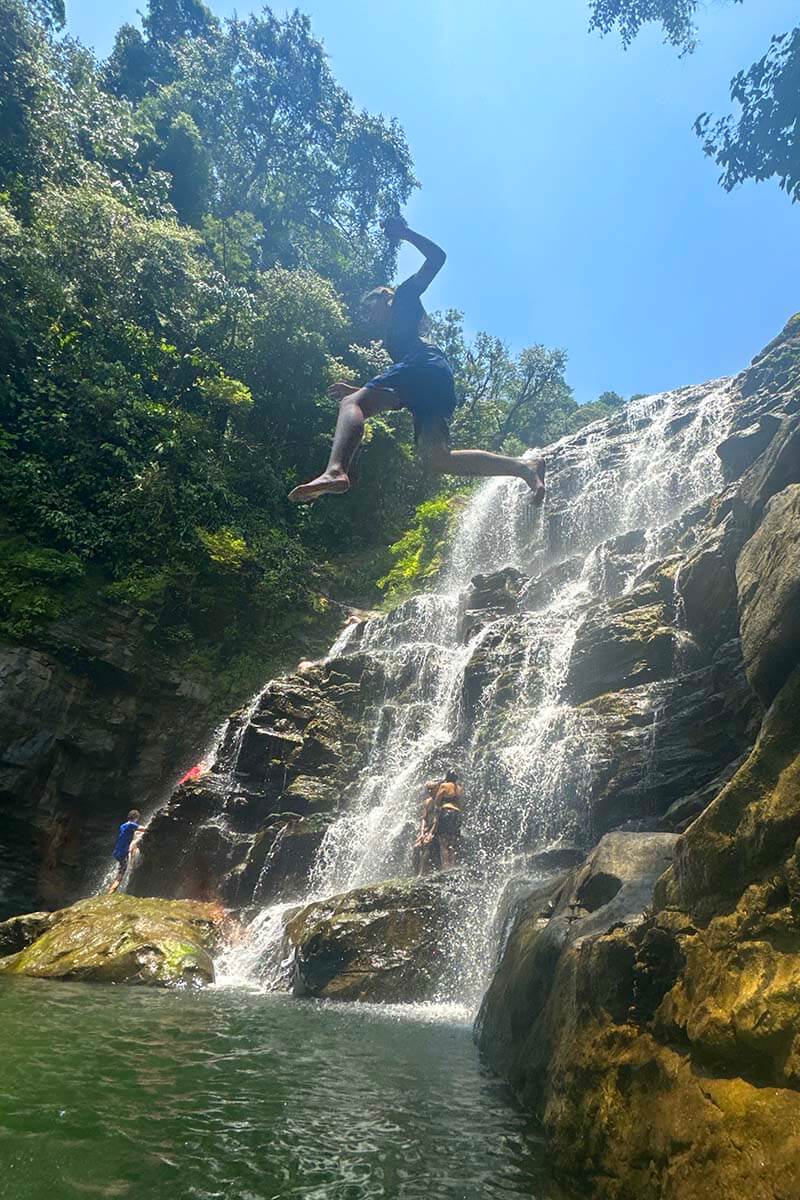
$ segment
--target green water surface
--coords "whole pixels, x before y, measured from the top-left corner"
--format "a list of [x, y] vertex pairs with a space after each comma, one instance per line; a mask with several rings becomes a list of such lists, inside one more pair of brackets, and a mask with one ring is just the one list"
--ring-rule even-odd
[[549, 1179], [543, 1145], [503, 1087], [481, 1070], [468, 1026], [439, 1017], [372, 1008], [324, 1006], [238, 990], [213, 989], [194, 994], [0, 979], [0, 1194], [9, 1200], [85, 1200], [92, 1197], [121, 1197], [133, 1200], [366, 1200], [370, 1198], [414, 1200], [565, 1200]]

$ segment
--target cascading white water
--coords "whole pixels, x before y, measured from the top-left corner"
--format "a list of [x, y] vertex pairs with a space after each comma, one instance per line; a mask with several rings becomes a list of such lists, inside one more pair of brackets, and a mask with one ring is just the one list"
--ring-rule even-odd
[[[715, 448], [726, 434], [730, 412], [727, 381], [636, 400], [615, 423], [612, 451], [607, 425], [594, 426], [551, 448], [546, 511], [533, 517], [526, 488], [516, 480], [490, 480], [472, 496], [459, 518], [439, 591], [414, 598], [388, 616], [370, 620], [357, 640], [349, 632], [338, 640], [331, 657], [367, 652], [381, 661], [387, 692], [374, 710], [370, 752], [347, 808], [328, 830], [310, 878], [309, 901], [407, 871], [410, 823], [417, 818], [422, 782], [448, 765], [455, 766], [467, 786], [467, 823], [472, 873], [459, 913], [454, 914], [449, 969], [438, 1000], [477, 1006], [490, 967], [494, 913], [521, 849], [545, 843], [560, 833], [567, 813], [579, 813], [591, 774], [592, 723], [565, 699], [564, 684], [575, 639], [589, 602], [630, 590], [647, 567], [664, 552], [662, 530], [720, 486], [721, 472]], [[559, 583], [557, 572], [548, 602], [521, 617], [491, 616], [465, 639], [461, 637], [464, 595], [473, 577], [511, 566], [536, 580], [559, 563], [570, 566]], [[261, 915], [245, 961], [227, 965], [232, 974], [258, 973], [257, 961], [274, 963], [282, 928], [280, 906]], [[488, 682], [465, 720], [468, 676], [488, 644], [507, 669]], [[608, 542], [632, 531], [641, 531], [626, 552], [628, 575], [621, 583], [607, 573]]]

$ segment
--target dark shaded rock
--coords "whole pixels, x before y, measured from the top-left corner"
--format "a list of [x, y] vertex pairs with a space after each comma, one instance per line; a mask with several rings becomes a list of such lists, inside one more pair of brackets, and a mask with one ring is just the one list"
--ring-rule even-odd
[[796, 414], [783, 417], [779, 428], [766, 451], [743, 476], [739, 485], [734, 506], [734, 511], [737, 521], [748, 533], [754, 530], [760, 519], [769, 500], [790, 485], [800, 483], [800, 420]]
[[447, 931], [448, 890], [454, 884], [441, 878], [420, 880], [394, 880], [308, 905], [293, 916], [287, 925], [287, 937], [295, 952], [294, 995], [340, 1000], [402, 1003], [429, 999], [434, 993], [447, 961], [442, 947]]
[[735, 571], [737, 558], [747, 536], [730, 515], [723, 522], [707, 529], [703, 534], [697, 546], [681, 565], [677, 575], [676, 586], [686, 627], [712, 648], [738, 635], [738, 620]]
[[585, 735], [591, 739], [591, 778], [588, 797], [592, 830], [596, 837], [630, 821], [646, 821], [645, 828], [664, 829], [661, 819], [671, 804], [713, 781], [754, 741], [763, 709], [746, 681], [738, 640], [718, 649], [713, 664], [661, 684], [611, 693], [587, 702], [581, 710], [594, 718]]
[[156, 814], [149, 824], [148, 833], [141, 843], [136, 863], [128, 887], [130, 894], [143, 897], [156, 895], [167, 898], [207, 901], [227, 899], [225, 888], [227, 876], [243, 858], [247, 850], [248, 838], [216, 819], [226, 801], [224, 792], [214, 785], [213, 777], [207, 776], [205, 780], [182, 785], [167, 805]]
[[680, 833], [705, 810], [741, 766], [747, 755], [742, 755], [731, 763], [721, 772], [702, 787], [673, 802], [664, 814], [662, 820], [662, 826], [668, 831]]
[[486, 609], [499, 613], [516, 611], [520, 595], [529, 581], [527, 577], [514, 568], [508, 567], [500, 571], [487, 575], [478, 575], [474, 577], [466, 599], [468, 611]]
[[287, 821], [280, 829], [271, 843], [261, 868], [253, 898], [254, 903], [264, 903], [301, 897], [305, 890], [309, 872], [325, 834], [328, 824], [325, 818], [309, 817]]
[[154, 985], [162, 987], [196, 985], [213, 982], [214, 972], [211, 954], [219, 943], [224, 912], [217, 907], [190, 902], [141, 899], [119, 894], [83, 900], [50, 916], [45, 931], [18, 953], [0, 960], [0, 972], [52, 979]]
[[737, 430], [718, 445], [717, 453], [724, 465], [726, 479], [736, 479], [758, 459], [771, 442], [781, 423], [781, 415], [774, 413], [764, 413], [755, 422], [746, 428]]
[[[523, 912], [508, 940], [503, 957], [482, 1004], [476, 1027], [478, 1043], [491, 1068], [505, 1075], [529, 1100], [542, 1098], [549, 1059], [559, 1038], [562, 1018], [575, 1011], [575, 963], [592, 953], [593, 945], [615, 929], [633, 927], [644, 921], [656, 881], [670, 863], [677, 838], [670, 834], [608, 833], [584, 862], [561, 886], [550, 916], [537, 896], [534, 907]], [[618, 1011], [623, 1003], [619, 998], [627, 982], [632, 987], [634, 954], [617, 954], [617, 946], [609, 948], [611, 960], [596, 968], [593, 981]]]
[[800, 485], [792, 485], [772, 498], [767, 506], [761, 523], [740, 554], [736, 568], [743, 654], [749, 680], [766, 704], [772, 700], [800, 659]]
[[0, 851], [0, 917], [23, 907], [62, 904], [86, 891], [98, 859], [109, 852], [114, 828], [126, 811], [134, 806], [144, 809], [163, 794], [165, 780], [175, 779], [196, 761], [206, 737], [210, 695], [197, 682], [174, 674], [153, 658], [149, 626], [130, 610], [106, 606], [102, 619], [60, 621], [48, 629], [43, 647], [0, 646], [0, 811], [3, 815], [3, 842], [10, 852]]
[[34, 941], [45, 932], [54, 919], [52, 913], [42, 912], [17, 916], [0, 923], [0, 957], [15, 954], [23, 949]]

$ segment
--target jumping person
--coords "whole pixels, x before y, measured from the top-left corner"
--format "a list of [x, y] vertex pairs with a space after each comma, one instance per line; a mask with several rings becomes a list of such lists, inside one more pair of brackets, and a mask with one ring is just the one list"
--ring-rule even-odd
[[118, 872], [109, 889], [109, 894], [115, 893], [119, 889], [128, 868], [130, 854], [146, 831], [147, 827], [140, 824], [140, 812], [132, 809], [128, 814], [125, 822], [120, 825], [116, 842], [113, 852], [113, 856], [118, 866]]
[[323, 474], [293, 489], [288, 498], [295, 502], [310, 502], [322, 495], [347, 492], [352, 484], [349, 473], [354, 456], [362, 440], [366, 419], [388, 410], [406, 408], [413, 414], [416, 444], [425, 462], [435, 473], [462, 476], [516, 476], [528, 484], [535, 505], [544, 502], [544, 459], [529, 461], [480, 450], [451, 450], [448, 422], [457, 403], [452, 370], [443, 352], [420, 335], [427, 319], [420, 298], [445, 262], [445, 252], [430, 240], [411, 230], [403, 218], [395, 215], [382, 222], [383, 230], [392, 241], [406, 240], [426, 257], [421, 269], [396, 288], [378, 287], [368, 294], [364, 302], [370, 321], [395, 365], [361, 387], [336, 382], [328, 393], [341, 401], [329, 462]]

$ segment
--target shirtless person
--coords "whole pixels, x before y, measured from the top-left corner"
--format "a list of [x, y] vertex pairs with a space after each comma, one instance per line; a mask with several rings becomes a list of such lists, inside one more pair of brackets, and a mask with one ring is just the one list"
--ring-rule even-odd
[[401, 216], [392, 216], [382, 223], [384, 231], [391, 240], [409, 242], [425, 256], [421, 269], [396, 288], [378, 287], [368, 294], [364, 303], [376, 335], [380, 338], [394, 365], [361, 388], [342, 383], [333, 384], [329, 394], [341, 401], [329, 462], [324, 474], [295, 488], [288, 496], [293, 502], [310, 502], [325, 494], [338, 494], [348, 491], [351, 485], [349, 471], [368, 418], [390, 409], [408, 408], [412, 413], [418, 450], [434, 473], [462, 476], [516, 476], [529, 485], [534, 505], [544, 502], [544, 459], [526, 460], [480, 450], [451, 450], [448, 422], [457, 403], [452, 371], [443, 351], [421, 337], [426, 317], [420, 298], [445, 262], [445, 252], [430, 240], [411, 230]]
[[435, 843], [437, 818], [438, 814], [435, 802], [435, 798], [439, 785], [435, 780], [425, 784], [425, 797], [418, 835], [412, 849], [412, 863], [417, 875], [421, 876], [429, 873], [433, 865], [432, 860], [437, 848]]

